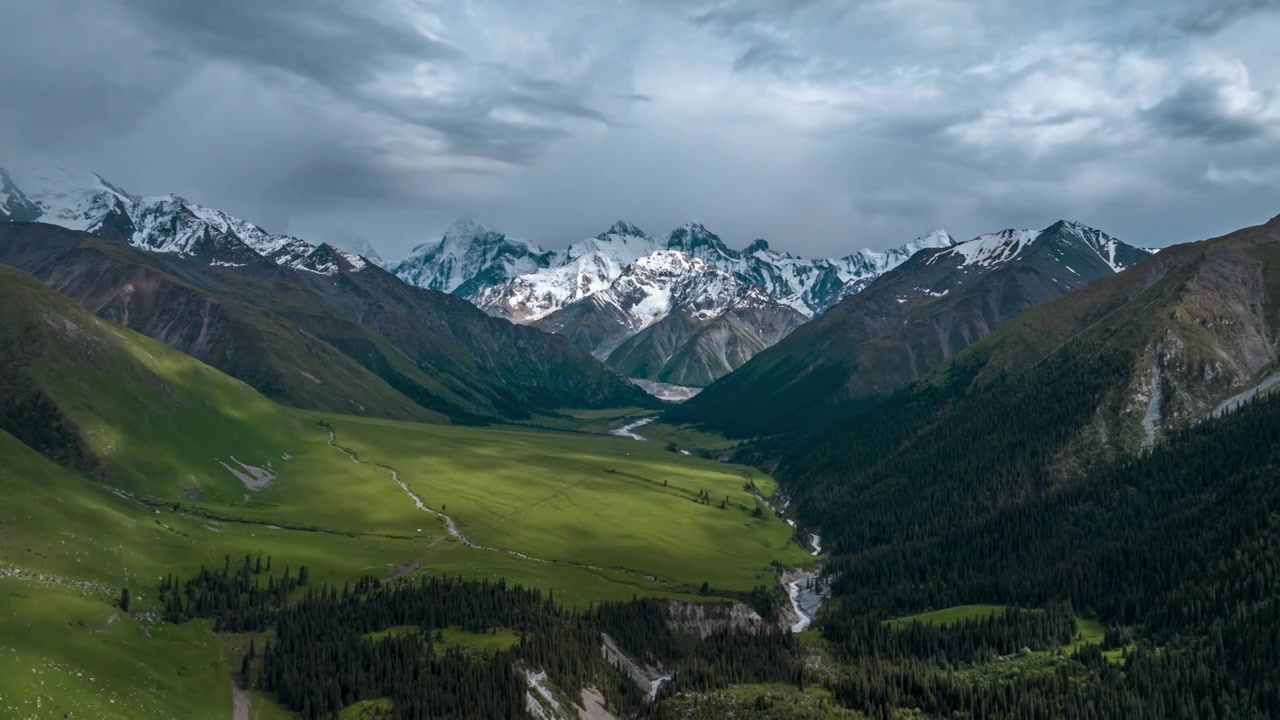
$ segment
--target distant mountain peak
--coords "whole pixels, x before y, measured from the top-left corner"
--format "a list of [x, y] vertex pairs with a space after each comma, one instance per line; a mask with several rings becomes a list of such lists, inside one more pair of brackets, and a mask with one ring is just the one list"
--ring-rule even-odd
[[931, 232], [917, 238], [913, 241], [905, 246], [934, 247], [945, 247], [957, 244], [957, 242], [951, 234], [943, 229], [936, 229]]
[[339, 243], [340, 248], [356, 255], [362, 257], [378, 266], [383, 266], [386, 264], [384, 260], [381, 256], [365, 237], [358, 236], [351, 236]]
[[1111, 239], [1110, 235], [1093, 227], [1077, 221], [1059, 220], [1043, 230], [1042, 235], [1068, 235], [1094, 243], [1100, 239]]
[[707, 252], [712, 252], [729, 257], [737, 256], [725, 246], [721, 239], [698, 221], [694, 220], [686, 223], [672, 231], [668, 237], [667, 245], [668, 249], [681, 251], [696, 255], [700, 255]]
[[450, 224], [443, 235], [446, 239], [451, 238], [470, 238], [478, 235], [492, 232], [490, 229], [476, 221], [471, 215], [463, 215]]
[[750, 243], [744, 250], [744, 254], [749, 254], [761, 251], [769, 251], [770, 249], [769, 243], [764, 238], [758, 238]]
[[33, 221], [40, 217], [42, 211], [39, 206], [32, 202], [14, 182], [6, 169], [0, 167], [0, 218], [5, 220], [18, 222]]
[[353, 253], [343, 250], [328, 243], [322, 243], [317, 246], [304, 258], [291, 265], [298, 269], [324, 275], [332, 276], [347, 268], [354, 273], [365, 269], [368, 265], [365, 259]]
[[704, 260], [683, 251], [670, 249], [668, 250], [659, 250], [640, 258], [633, 263], [632, 268], [640, 268], [664, 274], [677, 274], [690, 271], [704, 271], [709, 267]]
[[644, 231], [635, 225], [622, 220], [618, 220], [606, 232], [597, 236], [598, 239], [605, 240], [608, 236], [613, 235], [639, 237], [646, 237], [647, 235]]

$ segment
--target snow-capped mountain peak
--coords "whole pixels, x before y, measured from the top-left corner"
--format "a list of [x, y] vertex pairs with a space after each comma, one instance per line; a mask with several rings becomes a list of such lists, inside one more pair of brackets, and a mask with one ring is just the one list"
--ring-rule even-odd
[[1075, 221], [1060, 220], [1045, 230], [1045, 234], [1056, 232], [1066, 234], [1076, 238], [1099, 255], [1106, 264], [1115, 272], [1119, 272], [1125, 269], [1131, 262], [1126, 263], [1124, 259], [1119, 256], [1120, 243], [1117, 239], [1099, 230]]
[[625, 221], [620, 220], [616, 222], [606, 231], [597, 236], [598, 239], [604, 240], [612, 236], [623, 236], [648, 237], [645, 232], [635, 225]]
[[905, 244], [899, 248], [900, 251], [905, 252], [909, 255], [926, 248], [943, 248], [955, 245], [957, 242], [946, 230], [938, 229]]
[[691, 221], [675, 229], [669, 234], [666, 245], [667, 249], [682, 251], [701, 258], [715, 260], [721, 258], [736, 258], [737, 254], [729, 249], [718, 236], [711, 232], [707, 228], [697, 221]]
[[623, 269], [617, 278], [598, 294], [597, 301], [617, 308], [628, 317], [629, 333], [637, 332], [679, 310], [687, 311], [700, 320], [712, 319], [731, 308], [746, 303], [768, 303], [772, 300], [757, 288], [695, 256], [676, 250], [659, 250], [643, 257]]
[[622, 274], [623, 265], [614, 254], [592, 250], [582, 253], [566, 264], [520, 275], [501, 285], [482, 289], [472, 301], [491, 314], [522, 323], [535, 321], [567, 305], [606, 289]]
[[[606, 286], [620, 275], [621, 269], [657, 252], [668, 250], [684, 253], [756, 287], [779, 302], [809, 316], [820, 313], [846, 295], [858, 291], [878, 275], [898, 265], [920, 249], [953, 246], [956, 240], [944, 231], [935, 231], [900, 247], [882, 251], [862, 250], [840, 259], [806, 259], [773, 250], [765, 239], [754, 240], [742, 251], [732, 250], [713, 232], [695, 220], [673, 229], [664, 239], [653, 238], [628, 221], [618, 221], [605, 232], [543, 256], [537, 248], [529, 249], [535, 268], [513, 274], [509, 263], [497, 268], [474, 266], [463, 271], [477, 278], [482, 274], [498, 278], [498, 282], [469, 282], [456, 277], [444, 284], [437, 278], [447, 263], [454, 269], [463, 266], [435, 243], [418, 247], [412, 257], [391, 269], [411, 284], [437, 283], [430, 286], [467, 297], [491, 313], [521, 322], [533, 322]], [[491, 232], [473, 221], [455, 224], [458, 230], [447, 235], [474, 245], [477, 237]]]
[[296, 269], [323, 275], [332, 276], [341, 271], [344, 265], [352, 272], [359, 272], [368, 267], [368, 261], [359, 255], [346, 251], [326, 243], [315, 247], [308, 255], [297, 262], [293, 265]]
[[451, 224], [438, 242], [419, 245], [409, 257], [387, 268], [411, 285], [473, 298], [490, 288], [507, 282], [520, 275], [551, 266], [555, 254], [546, 252], [529, 242], [515, 239], [481, 225], [467, 215]]
[[1095, 263], [1099, 261], [1113, 272], [1119, 272], [1150, 256], [1150, 252], [1129, 246], [1099, 230], [1075, 221], [1059, 221], [1040, 231], [1008, 229], [976, 237], [930, 257], [927, 262], [932, 264], [958, 258], [957, 268], [980, 271], [1006, 264], [1033, 251], [1065, 266], [1069, 272], [1077, 274], [1083, 263]]
[[[81, 231], [98, 232], [106, 226], [115, 226], [127, 219], [128, 209], [134, 202], [134, 198], [92, 172], [69, 171], [57, 166], [22, 165], [6, 168], [10, 184], [20, 190], [27, 200], [40, 210], [39, 220]], [[127, 234], [129, 228], [120, 227], [120, 233]]]
[[349, 253], [359, 256], [372, 263], [381, 267], [385, 267], [386, 262], [366, 238], [358, 236], [350, 236], [341, 241], [335, 243], [335, 246]]
[[310, 253], [314, 246], [297, 238], [272, 234], [249, 222], [229, 214], [193, 203], [175, 194], [145, 197], [132, 195], [95, 173], [69, 170], [54, 166], [22, 166], [1, 171], [0, 190], [7, 197], [0, 204], [11, 206], [25, 198], [25, 218], [10, 210], [4, 213], [9, 220], [37, 220], [126, 242], [151, 251], [203, 257], [212, 264], [241, 265], [260, 255], [281, 264], [293, 265]]
[[0, 220], [17, 222], [33, 221], [39, 217], [42, 212], [39, 206], [32, 202], [14, 182], [6, 169], [0, 167]]
[[805, 320], [804, 316], [779, 302], [758, 287], [704, 259], [680, 250], [656, 250], [623, 268], [617, 278], [604, 289], [580, 299], [536, 321], [536, 327], [567, 335], [573, 342], [631, 376], [648, 378], [669, 377], [674, 380], [704, 384], [732, 370], [758, 351], [776, 342]]

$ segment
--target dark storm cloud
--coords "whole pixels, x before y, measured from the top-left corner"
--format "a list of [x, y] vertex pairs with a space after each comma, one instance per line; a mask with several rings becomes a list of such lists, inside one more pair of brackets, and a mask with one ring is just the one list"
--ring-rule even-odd
[[[180, 83], [186, 68], [153, 51], [146, 32], [126, 21], [111, 7], [93, 0], [62, 0], [58, 2], [11, 2], [0, 8], [0, 110], [0, 142], [7, 140], [16, 146], [51, 147], [74, 140], [88, 132], [99, 137], [134, 125], [150, 108]], [[120, 53], [122, 47], [136, 51]]]
[[1258, 138], [1273, 131], [1280, 123], [1275, 119], [1269, 120], [1254, 113], [1232, 109], [1225, 100], [1220, 84], [1210, 79], [1196, 79], [1187, 83], [1175, 93], [1162, 100], [1145, 114], [1153, 127], [1177, 137], [1200, 140], [1210, 143], [1229, 143]]
[[247, 0], [47, 0], [0, 3], [0, 164], [27, 155], [96, 171], [138, 194], [173, 192], [318, 241], [358, 233], [390, 258], [440, 232], [456, 215], [468, 213], [505, 231], [554, 247], [594, 234], [621, 217], [659, 234], [695, 216], [738, 247], [762, 235], [776, 248], [810, 256], [897, 244], [941, 225], [961, 237], [1011, 225], [1042, 226], [1065, 215], [1142, 242], [1194, 239], [1276, 214], [1280, 69], [1273, 60], [1280, 0], [849, 0]]
[[215, 3], [157, 0], [118, 0], [184, 51], [203, 58], [235, 63], [253, 72], [285, 72], [310, 81], [348, 103], [387, 114], [440, 133], [449, 152], [516, 164], [529, 163], [546, 144], [565, 135], [560, 130], [495, 120], [493, 110], [504, 107], [532, 113], [607, 122], [603, 113], [587, 105], [572, 86], [529, 76], [513, 68], [487, 67], [483, 70], [497, 79], [491, 86], [467, 92], [463, 98], [406, 98], [378, 87], [376, 81], [387, 75], [408, 75], [418, 63], [465, 68], [478, 63], [455, 46], [414, 29], [412, 19], [385, 3], [351, 3], [338, 0], [226, 0]]
[[202, 54], [236, 62], [255, 69], [279, 69], [308, 78], [341, 94], [360, 95], [362, 85], [377, 77], [381, 70], [406, 62], [462, 58], [462, 52], [446, 43], [426, 36], [414, 30], [409, 18], [372, 3], [351, 3], [338, 0], [220, 0], [216, 2], [174, 2], [170, 0], [116, 0], [156, 31], [178, 41], [178, 47], [194, 54]]
[[1176, 24], [1179, 29], [1186, 33], [1202, 35], [1211, 35], [1242, 19], [1255, 14], [1280, 11], [1280, 0], [1204, 0], [1195, 7], [1177, 19]]

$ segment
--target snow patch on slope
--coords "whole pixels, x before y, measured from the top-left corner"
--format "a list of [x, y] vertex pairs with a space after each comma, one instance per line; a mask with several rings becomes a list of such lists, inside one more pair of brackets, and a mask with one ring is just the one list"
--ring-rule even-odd
[[70, 171], [57, 167], [22, 166], [9, 168], [5, 175], [11, 179], [13, 188], [19, 191], [39, 209], [39, 221], [79, 231], [100, 232], [111, 222], [113, 231], [126, 235], [123, 239], [133, 245], [150, 251], [190, 255], [202, 249], [222, 256], [211, 257], [211, 262], [243, 264], [244, 256], [257, 254], [283, 264], [294, 264], [312, 251], [314, 246], [295, 237], [273, 234], [241, 218], [188, 201], [176, 195], [139, 197], [130, 194], [92, 172]]
[[54, 166], [22, 165], [6, 168], [13, 183], [33, 203], [40, 209], [42, 221], [75, 230], [91, 232], [97, 229], [114, 209], [132, 205], [135, 199], [94, 173], [81, 171], [70, 171]]
[[1010, 229], [990, 234], [982, 235], [972, 240], [955, 245], [951, 251], [930, 257], [930, 264], [946, 256], [957, 256], [962, 257], [961, 267], [969, 266], [988, 267], [1005, 263], [1016, 257], [1034, 242], [1040, 233], [1030, 230], [1014, 230]]

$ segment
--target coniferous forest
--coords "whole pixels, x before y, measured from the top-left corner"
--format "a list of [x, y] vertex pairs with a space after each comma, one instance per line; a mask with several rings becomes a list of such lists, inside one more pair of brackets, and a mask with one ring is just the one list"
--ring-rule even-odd
[[[1280, 683], [1273, 668], [1280, 646], [1280, 398], [1255, 399], [1238, 411], [1176, 432], [1151, 450], [1135, 455], [1075, 455], [1076, 466], [1065, 472], [1054, 464], [1128, 361], [1124, 357], [1067, 353], [1030, 376], [999, 378], [988, 392], [967, 393], [974, 369], [957, 364], [944, 381], [892, 396], [874, 415], [850, 417], [815, 446], [768, 449], [785, 458], [781, 470], [807, 523], [822, 530], [833, 551], [825, 570], [834, 598], [823, 610], [822, 631], [846, 666], [831, 688], [840, 702], [873, 715], [912, 707], [939, 717], [1260, 718], [1280, 715]], [[989, 687], [958, 670], [983, 657], [1061, 646], [1069, 615], [1098, 619], [1107, 629], [1103, 643], [1081, 646], [1055, 673], [1024, 673]], [[881, 620], [973, 602], [1038, 609], [939, 630], [928, 626], [889, 634]]]
[[[253, 634], [238, 680], [244, 687], [261, 689], [304, 718], [328, 718], [360, 700], [391, 699], [390, 718], [527, 718], [525, 670], [547, 673], [561, 690], [575, 698], [588, 685], [600, 688], [617, 712], [644, 716], [661, 706], [648, 704], [645, 692], [601, 656], [602, 634], [606, 634], [627, 654], [674, 676], [662, 692], [700, 692], [740, 683], [797, 681], [800, 672], [792, 634], [779, 630], [759, 632], [720, 630], [703, 639], [670, 630], [665, 605], [653, 600], [598, 604], [580, 612], [566, 610], [551, 595], [509, 584], [435, 576], [385, 583], [371, 577], [341, 587], [311, 587], [306, 566], [274, 576], [256, 558], [227, 559], [221, 571], [202, 568], [192, 579], [165, 578], [159, 586], [168, 622], [210, 618], [216, 631]], [[519, 641], [511, 650], [476, 654], [440, 644], [434, 630], [456, 628], [481, 635], [504, 628], [519, 632]], [[387, 633], [383, 631], [409, 627], [413, 632]]]

